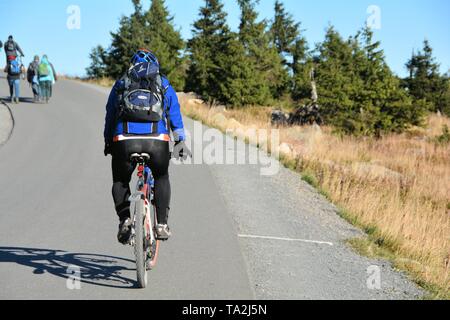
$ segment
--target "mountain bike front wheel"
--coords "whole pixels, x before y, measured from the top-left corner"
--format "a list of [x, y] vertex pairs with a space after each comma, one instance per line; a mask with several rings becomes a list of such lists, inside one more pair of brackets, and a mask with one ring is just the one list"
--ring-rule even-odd
[[146, 255], [146, 243], [145, 234], [146, 234], [144, 230], [145, 226], [145, 204], [144, 200], [140, 200], [136, 202], [135, 209], [134, 220], [135, 236], [134, 251], [136, 260], [137, 282], [139, 288], [146, 288], [147, 284], [147, 280]]

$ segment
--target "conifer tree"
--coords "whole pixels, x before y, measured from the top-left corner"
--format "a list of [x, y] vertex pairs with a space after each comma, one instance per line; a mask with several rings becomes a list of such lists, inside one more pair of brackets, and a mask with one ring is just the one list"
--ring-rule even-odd
[[293, 18], [291, 14], [287, 13], [282, 2], [279, 0], [275, 0], [275, 15], [274, 20], [271, 27], [271, 33], [275, 44], [279, 54], [283, 56], [283, 63], [287, 66], [292, 66], [286, 58], [293, 56], [297, 45], [299, 40], [300, 32], [300, 23], [296, 23]]
[[309, 55], [308, 50], [308, 46], [305, 38], [299, 36], [295, 42], [292, 53], [292, 81], [291, 94], [294, 100], [303, 100], [307, 99], [311, 97], [311, 82], [314, 69], [314, 65], [312, 59]]
[[106, 62], [106, 51], [102, 46], [98, 45], [98, 46], [92, 49], [90, 55], [89, 55], [91, 62], [90, 66], [86, 69], [87, 76], [90, 78], [103, 78], [107, 76], [106, 67], [105, 60]]
[[353, 76], [352, 63], [352, 49], [349, 43], [343, 39], [332, 25], [326, 31], [325, 39], [317, 48], [319, 55], [316, 59], [317, 61], [316, 76], [319, 98], [319, 104], [321, 105], [322, 115], [326, 123], [334, 125], [342, 128], [346, 122], [350, 119], [349, 115], [355, 114], [359, 111], [356, 103], [350, 97], [352, 87], [356, 87], [357, 78]]
[[379, 49], [380, 43], [373, 41], [373, 34], [367, 27], [346, 42], [331, 26], [327, 32], [326, 38], [319, 48], [320, 55], [318, 59], [317, 77], [319, 90], [319, 102], [326, 122], [345, 132], [360, 135], [380, 135], [386, 132], [401, 132], [409, 126], [421, 124], [424, 109], [419, 105], [414, 105], [408, 95], [400, 86], [400, 82], [393, 74], [385, 62], [383, 50]]
[[417, 125], [421, 124], [424, 111], [423, 107], [419, 105], [413, 105], [412, 101], [405, 91], [401, 88], [399, 79], [392, 73], [385, 60], [384, 51], [380, 49], [380, 42], [373, 41], [373, 33], [370, 28], [366, 27], [357, 35], [356, 39], [360, 38], [360, 46], [362, 50], [362, 63], [358, 63], [356, 59], [354, 64], [361, 79], [364, 85], [359, 91], [358, 96], [361, 110], [360, 113], [360, 120], [364, 127], [364, 134], [374, 134], [378, 135], [383, 132], [396, 131], [402, 131], [411, 125]]
[[161, 72], [166, 75], [175, 89], [180, 90], [184, 89], [185, 71], [185, 58], [182, 56], [185, 44], [179, 31], [175, 29], [173, 18], [166, 7], [164, 0], [152, 0], [150, 8], [143, 16], [143, 34], [144, 46], [155, 53], [161, 65]]
[[259, 3], [259, 0], [237, 0], [241, 10], [241, 18], [239, 30], [239, 39], [244, 47], [248, 59], [247, 60], [252, 70], [252, 79], [247, 80], [249, 94], [247, 104], [254, 104], [265, 105], [273, 103], [273, 98], [278, 98], [285, 92], [288, 82], [288, 75], [286, 69], [283, 67], [281, 59], [267, 29], [267, 22], [264, 20], [257, 22], [258, 14], [255, 9], [255, 5]]
[[142, 6], [140, 0], [133, 0], [134, 12], [130, 17], [123, 16], [120, 21], [118, 32], [111, 32], [112, 42], [107, 55], [105, 63], [108, 76], [113, 78], [117, 78], [121, 76], [126, 72], [130, 65], [130, 60], [134, 52], [138, 49], [144, 47], [144, 35]]
[[232, 36], [226, 21], [227, 14], [223, 11], [223, 5], [220, 0], [205, 0], [204, 6], [200, 8], [199, 18], [194, 22], [193, 29], [193, 37], [188, 42], [190, 65], [187, 75], [186, 88], [189, 91], [193, 91], [200, 95], [211, 104], [217, 101], [223, 102], [223, 85], [226, 80], [226, 75], [224, 71], [227, 65], [226, 60], [224, 56], [227, 51], [229, 42]]
[[413, 53], [411, 59], [407, 62], [406, 66], [409, 72], [409, 77], [404, 81], [409, 92], [413, 96], [416, 101], [421, 101], [426, 104], [428, 109], [434, 112], [438, 110], [442, 112], [446, 106], [442, 99], [447, 89], [447, 84], [445, 78], [439, 74], [439, 65], [433, 56], [433, 50], [428, 40], [425, 40], [423, 44], [423, 49], [417, 53]]
[[283, 4], [280, 0], [275, 0], [275, 16], [271, 28], [271, 34], [277, 49], [281, 57], [283, 65], [289, 70], [290, 84], [289, 89], [294, 100], [300, 100], [311, 97], [311, 79], [310, 75], [312, 70], [311, 62], [308, 56], [308, 48], [306, 39], [301, 34], [301, 24], [295, 21], [292, 15], [287, 12]]

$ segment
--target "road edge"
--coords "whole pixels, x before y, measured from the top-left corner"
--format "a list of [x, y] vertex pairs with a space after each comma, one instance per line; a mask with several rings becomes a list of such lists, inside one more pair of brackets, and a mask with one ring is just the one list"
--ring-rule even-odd
[[0, 109], [2, 105], [6, 107], [7, 113], [9, 113], [9, 115], [10, 119], [5, 120], [10, 123], [10, 125], [6, 125], [6, 127], [9, 132], [6, 133], [6, 137], [4, 140], [0, 140], [0, 147], [4, 146], [10, 139], [13, 133], [15, 126], [15, 120], [14, 115], [9, 105], [2, 99], [0, 101]]

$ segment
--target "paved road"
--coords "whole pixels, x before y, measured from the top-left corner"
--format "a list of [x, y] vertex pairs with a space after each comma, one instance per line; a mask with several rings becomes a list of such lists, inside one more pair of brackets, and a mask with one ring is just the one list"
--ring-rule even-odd
[[[60, 81], [55, 88], [55, 96], [48, 105], [28, 103], [26, 98], [18, 105], [11, 105], [16, 124], [10, 140], [0, 148], [0, 299], [381, 299], [415, 299], [422, 293], [405, 276], [392, 270], [388, 263], [366, 259], [353, 253], [342, 241], [362, 234], [336, 216], [336, 209], [301, 180], [298, 175], [285, 169], [271, 177], [262, 177], [258, 165], [171, 165], [173, 193], [171, 221], [174, 237], [162, 246], [159, 265], [150, 275], [150, 289], [136, 290], [132, 250], [115, 242], [117, 224], [111, 197], [110, 159], [103, 157], [102, 127], [107, 90], [71, 81]], [[381, 272], [381, 290], [370, 290], [367, 286], [367, 267], [377, 265]], [[71, 290], [66, 287], [69, 266], [79, 266], [82, 279], [81, 290]], [[5, 80], [0, 81], [0, 95], [7, 91]], [[186, 118], [186, 125], [193, 133], [194, 122]], [[31, 96], [30, 89], [23, 85], [23, 96]], [[194, 139], [195, 149], [199, 149], [202, 139]]]

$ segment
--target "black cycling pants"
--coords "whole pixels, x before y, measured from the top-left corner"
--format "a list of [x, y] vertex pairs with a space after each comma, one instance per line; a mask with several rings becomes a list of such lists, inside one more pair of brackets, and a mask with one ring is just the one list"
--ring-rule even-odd
[[130, 202], [128, 201], [130, 194], [130, 185], [131, 177], [135, 169], [135, 165], [130, 160], [131, 153], [148, 153], [150, 156], [149, 166], [152, 171], [155, 181], [155, 201], [158, 223], [167, 224], [168, 216], [170, 205], [171, 190], [168, 171], [170, 159], [169, 143], [164, 141], [154, 140], [127, 140], [113, 143], [112, 152], [112, 161], [113, 183], [112, 193], [115, 205], [116, 211], [120, 219], [122, 219], [130, 217]]

